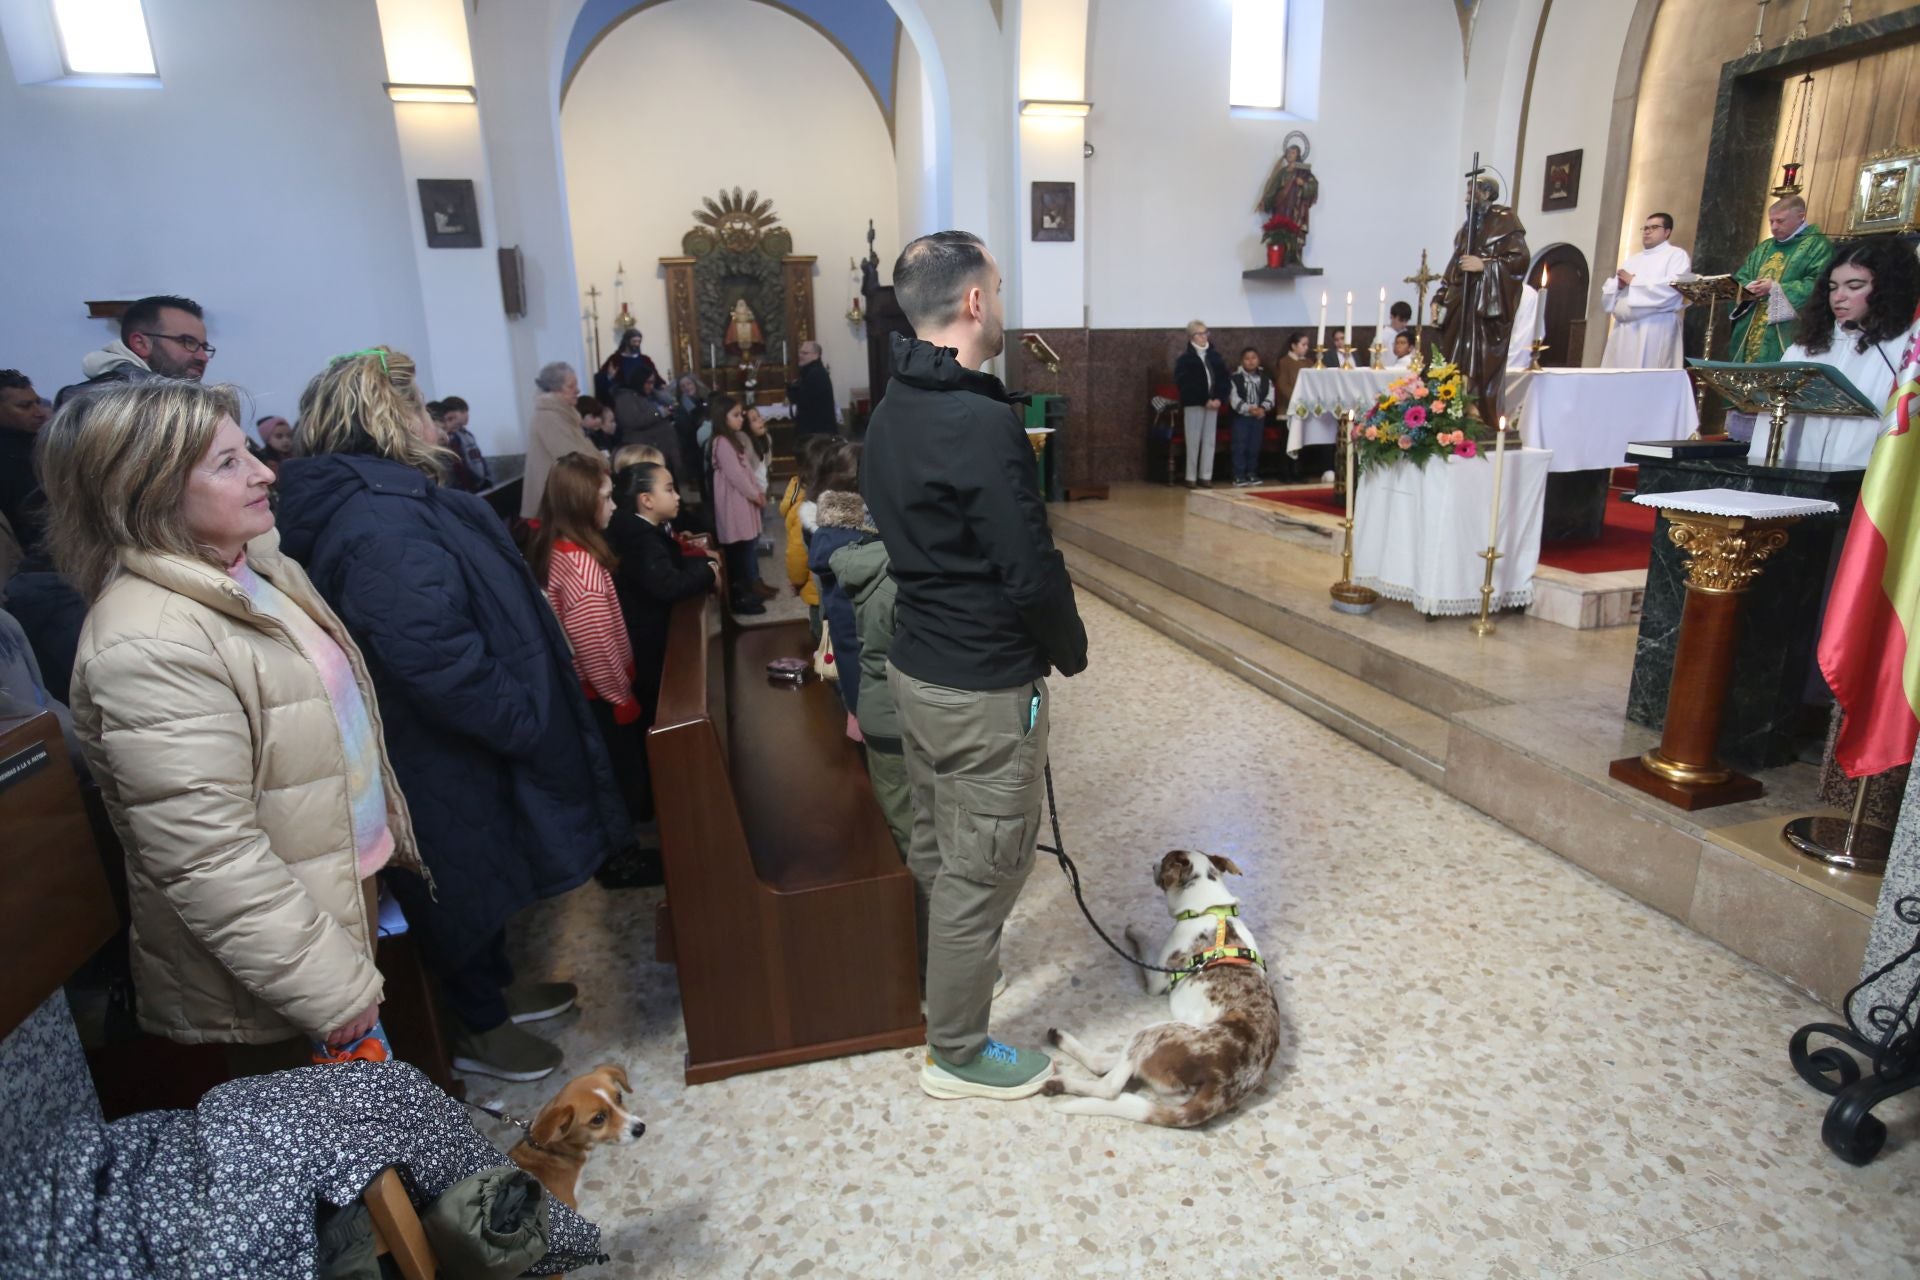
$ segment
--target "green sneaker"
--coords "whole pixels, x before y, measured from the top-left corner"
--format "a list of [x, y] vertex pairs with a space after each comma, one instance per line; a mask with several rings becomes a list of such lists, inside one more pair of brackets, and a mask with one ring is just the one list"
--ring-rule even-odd
[[1047, 1055], [1035, 1051], [1019, 1050], [989, 1039], [985, 1047], [973, 1061], [963, 1065], [950, 1064], [934, 1050], [928, 1048], [920, 1078], [921, 1088], [930, 1096], [942, 1099], [974, 1097], [1013, 1101], [1037, 1094], [1052, 1074], [1052, 1061]]
[[510, 985], [503, 993], [513, 1023], [524, 1024], [543, 1020], [557, 1016], [571, 1009], [577, 1000], [578, 990], [574, 984], [561, 982], [527, 982]]

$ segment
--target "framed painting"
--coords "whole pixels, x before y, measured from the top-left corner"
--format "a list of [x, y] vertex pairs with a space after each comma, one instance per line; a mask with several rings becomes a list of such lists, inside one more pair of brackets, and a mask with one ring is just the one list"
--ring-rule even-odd
[[1547, 211], [1571, 209], [1577, 207], [1583, 149], [1549, 155], [1546, 160], [1546, 170], [1541, 209]]
[[1031, 240], [1038, 241], [1072, 242], [1075, 238], [1074, 184], [1070, 182], [1036, 182], [1032, 183], [1031, 208]]
[[1854, 235], [1913, 230], [1920, 221], [1916, 206], [1920, 199], [1920, 151], [1906, 151], [1895, 154], [1880, 153], [1863, 164], [1859, 172], [1847, 232]]
[[482, 248], [476, 190], [471, 179], [421, 179], [417, 182], [428, 248]]

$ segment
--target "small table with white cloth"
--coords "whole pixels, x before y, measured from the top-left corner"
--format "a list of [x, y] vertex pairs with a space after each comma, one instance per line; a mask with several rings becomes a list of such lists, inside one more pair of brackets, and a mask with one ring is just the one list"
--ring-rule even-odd
[[1331, 445], [1337, 443], [1337, 414], [1345, 411], [1364, 412], [1374, 406], [1390, 384], [1408, 375], [1409, 369], [1330, 369], [1325, 367], [1302, 369], [1287, 407], [1288, 419], [1286, 453], [1297, 458], [1304, 445]]
[[[1479, 610], [1494, 472], [1493, 455], [1489, 451], [1474, 458], [1433, 458], [1423, 467], [1404, 461], [1364, 473], [1359, 479], [1355, 510], [1353, 580], [1389, 599], [1410, 602], [1418, 612], [1433, 616], [1465, 616]], [[1520, 447], [1506, 452], [1492, 604], [1494, 609], [1529, 605], [1540, 548], [1547, 477], [1554, 456], [1547, 450]]]
[[[1527, 373], [1517, 422], [1524, 446], [1550, 450], [1553, 455], [1542, 535], [1549, 541], [1596, 538], [1602, 533], [1611, 470], [1626, 463], [1626, 445], [1635, 441], [1689, 438], [1699, 427], [1691, 380], [1684, 369], [1621, 370], [1568, 368]], [[1509, 382], [1508, 403], [1515, 404], [1514, 387]]]

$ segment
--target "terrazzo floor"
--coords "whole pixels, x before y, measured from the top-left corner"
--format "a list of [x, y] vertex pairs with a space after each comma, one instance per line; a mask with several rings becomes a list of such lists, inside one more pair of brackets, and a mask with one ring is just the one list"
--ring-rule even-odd
[[[1045, 1103], [936, 1102], [916, 1089], [917, 1053], [894, 1051], [685, 1087], [679, 1077], [684, 1042], [672, 969], [652, 962], [655, 891], [582, 890], [529, 911], [515, 939], [523, 972], [577, 980], [582, 1007], [541, 1027], [567, 1049], [569, 1074], [610, 1059], [628, 1067], [649, 1132], [637, 1146], [596, 1154], [582, 1181], [581, 1210], [602, 1225], [610, 1276], [1433, 1277], [1899, 1277], [1920, 1274], [1920, 1107], [1889, 1105], [1889, 1149], [1864, 1170], [1839, 1163], [1818, 1140], [1825, 1100], [1793, 1075], [1784, 1048], [1796, 1026], [1831, 1015], [1777, 980], [1082, 593], [1093, 664], [1080, 678], [1054, 681], [1052, 749], [1066, 834], [1103, 922], [1166, 925], [1149, 867], [1171, 846], [1231, 854], [1248, 873], [1236, 886], [1270, 966], [1290, 1032], [1268, 1085], [1241, 1110], [1191, 1133], [1057, 1114]], [[1004, 960], [1012, 985], [994, 1009], [998, 1037], [1034, 1045], [1054, 1023], [1105, 1047], [1166, 1013], [1085, 928], [1058, 869], [1042, 854], [1010, 926]], [[556, 1089], [558, 1079], [524, 1087], [474, 1080], [472, 1093], [530, 1113]]]

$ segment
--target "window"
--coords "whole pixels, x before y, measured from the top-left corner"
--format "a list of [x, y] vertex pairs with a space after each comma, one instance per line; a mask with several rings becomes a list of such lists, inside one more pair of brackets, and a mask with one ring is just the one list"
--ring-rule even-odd
[[51, 0], [64, 69], [69, 76], [153, 76], [157, 74], [141, 0]]
[[1233, 0], [1229, 86], [1230, 107], [1277, 111], [1285, 105], [1287, 12], [1287, 0]]

